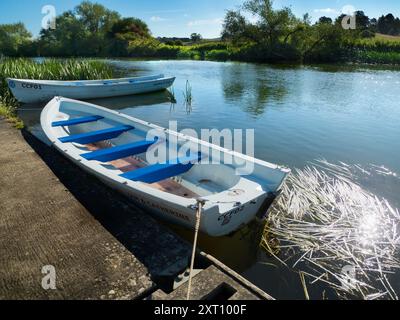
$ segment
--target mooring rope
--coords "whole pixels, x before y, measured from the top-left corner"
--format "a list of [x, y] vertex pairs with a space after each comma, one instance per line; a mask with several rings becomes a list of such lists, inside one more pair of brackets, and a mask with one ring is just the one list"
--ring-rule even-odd
[[198, 236], [200, 228], [201, 218], [202, 209], [204, 204], [204, 200], [197, 199], [197, 204], [196, 221], [195, 232], [193, 247], [191, 262], [189, 277], [188, 287], [187, 298], [188, 302], [191, 298], [191, 291], [193, 274], [195, 259], [197, 247]]

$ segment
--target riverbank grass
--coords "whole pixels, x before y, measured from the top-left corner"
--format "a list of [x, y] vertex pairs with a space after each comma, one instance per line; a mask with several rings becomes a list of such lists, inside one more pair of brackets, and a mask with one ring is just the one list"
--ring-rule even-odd
[[1, 101], [0, 104], [0, 119], [3, 118], [7, 119], [8, 122], [12, 123], [14, 127], [18, 129], [22, 129], [24, 128], [24, 124], [22, 120], [18, 118], [18, 117], [16, 114], [16, 109], [11, 106], [4, 105]]

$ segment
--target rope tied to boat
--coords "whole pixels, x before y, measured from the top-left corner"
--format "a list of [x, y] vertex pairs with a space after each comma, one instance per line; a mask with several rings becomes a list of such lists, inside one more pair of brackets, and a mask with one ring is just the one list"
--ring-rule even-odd
[[188, 285], [187, 300], [191, 300], [192, 283], [194, 267], [195, 259], [197, 248], [198, 236], [200, 229], [201, 219], [201, 215], [203, 207], [205, 204], [205, 200], [201, 199], [197, 199], [197, 205], [196, 218], [195, 231], [193, 247], [191, 261], [189, 277]]

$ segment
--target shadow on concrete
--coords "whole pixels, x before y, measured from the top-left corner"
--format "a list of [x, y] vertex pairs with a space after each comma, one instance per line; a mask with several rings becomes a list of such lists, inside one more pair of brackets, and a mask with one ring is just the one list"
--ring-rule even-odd
[[174, 277], [187, 267], [191, 253], [191, 246], [185, 241], [157, 222], [143, 210], [133, 205], [124, 196], [108, 187], [95, 177], [90, 175], [64, 157], [56, 150], [44, 144], [27, 131], [23, 129], [22, 134], [25, 140], [47, 165], [68, 190], [97, 220], [147, 268], [151, 277], [155, 282], [166, 277]]

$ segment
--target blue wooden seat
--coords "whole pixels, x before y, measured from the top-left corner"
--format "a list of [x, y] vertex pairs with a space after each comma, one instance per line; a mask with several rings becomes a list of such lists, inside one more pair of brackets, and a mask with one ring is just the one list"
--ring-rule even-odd
[[197, 162], [201, 160], [201, 154], [198, 154], [173, 160], [168, 162], [164, 164], [159, 164], [153, 165], [122, 174], [120, 176], [129, 180], [142, 182], [151, 184], [165, 180], [182, 174], [190, 170], [194, 166], [194, 162]]
[[123, 133], [134, 129], [134, 127], [128, 125], [120, 126], [102, 130], [69, 136], [58, 139], [63, 143], [75, 143], [86, 144], [98, 142], [113, 139], [119, 136]]
[[86, 123], [95, 122], [104, 118], [105, 117], [98, 116], [94, 115], [96, 116], [90, 116], [73, 119], [68, 120], [64, 121], [53, 122], [51, 127], [71, 126]]
[[150, 146], [157, 142], [157, 138], [152, 141], [140, 141], [135, 143], [127, 144], [102, 150], [86, 153], [81, 156], [87, 160], [94, 161], [92, 160], [103, 162], [107, 162], [132, 156], [144, 153], [150, 148]]

